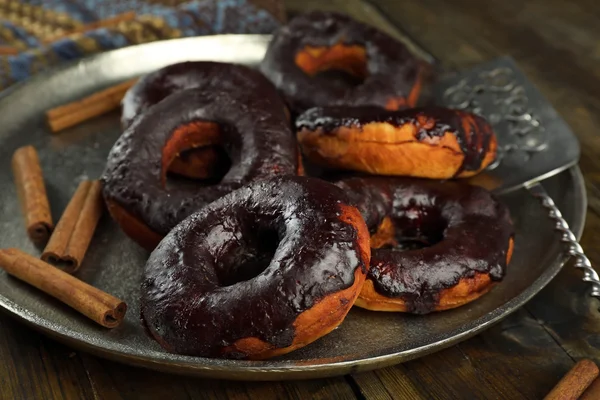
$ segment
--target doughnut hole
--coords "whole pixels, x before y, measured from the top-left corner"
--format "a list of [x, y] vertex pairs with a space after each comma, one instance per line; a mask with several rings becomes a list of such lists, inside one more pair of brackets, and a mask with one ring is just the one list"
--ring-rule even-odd
[[399, 248], [404, 250], [415, 249], [419, 249], [432, 246], [443, 240], [445, 230], [448, 226], [448, 222], [441, 214], [440, 210], [435, 207], [412, 207], [402, 211], [396, 216], [392, 218], [393, 225], [396, 227], [395, 238]]
[[220, 258], [216, 266], [215, 270], [221, 287], [230, 286], [240, 282], [247, 281], [256, 277], [266, 269], [274, 256], [280, 241], [276, 230], [267, 228], [261, 228], [254, 232], [250, 232], [243, 235], [244, 241], [244, 245], [239, 245], [234, 248], [229, 248], [230, 251], [227, 257]]
[[338, 86], [353, 87], [362, 84], [368, 75], [368, 71], [366, 50], [364, 46], [356, 45], [347, 45], [342, 43], [338, 43], [332, 46], [306, 46], [297, 52], [295, 59], [295, 64], [307, 75], [328, 81], [334, 85]]
[[199, 179], [209, 179], [216, 182], [220, 181], [230, 168], [231, 162], [226, 152], [221, 146], [221, 132], [218, 124], [213, 122], [199, 121], [194, 121], [178, 127], [170, 137], [163, 148], [162, 157], [162, 172], [161, 180], [164, 188], [167, 184], [167, 176], [178, 180], [182, 178]]
[[406, 97], [402, 96], [393, 97], [389, 98], [385, 105], [385, 109], [392, 111], [401, 110], [399, 109], [407, 108], [416, 107], [420, 96], [423, 89], [423, 83], [424, 77], [423, 68], [419, 68], [417, 74], [417, 78], [412, 86], [410, 91]]
[[442, 216], [440, 211], [434, 207], [411, 207], [397, 212], [396, 215], [385, 217], [375, 231], [371, 236], [371, 247], [377, 249], [381, 248], [386, 249], [409, 250], [420, 249], [432, 246], [444, 239], [444, 232], [447, 227], [448, 223]]
[[197, 180], [201, 180], [205, 179], [213, 181], [220, 181], [227, 172], [231, 165], [231, 161], [225, 150], [221, 146], [215, 145], [191, 148], [182, 150], [176, 158], [171, 163], [168, 167], [167, 175], [177, 178], [187, 178]]

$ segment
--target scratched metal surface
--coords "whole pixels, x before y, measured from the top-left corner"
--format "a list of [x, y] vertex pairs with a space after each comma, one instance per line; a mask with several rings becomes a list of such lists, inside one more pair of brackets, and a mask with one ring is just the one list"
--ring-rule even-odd
[[503, 57], [456, 74], [435, 84], [434, 96], [438, 104], [445, 104], [454, 108], [469, 110], [485, 117], [493, 126], [498, 138], [498, 159], [478, 179], [485, 178], [496, 181], [495, 191], [505, 193], [547, 178], [578, 164], [580, 152], [578, 139], [563, 119], [529, 80], [510, 57]]
[[[147, 254], [126, 237], [107, 216], [102, 220], [79, 274], [80, 278], [127, 301], [129, 308], [124, 325], [112, 330], [101, 328], [67, 307], [0, 272], [0, 307], [34, 327], [72, 346], [105, 357], [136, 365], [173, 372], [221, 378], [252, 380], [292, 379], [337, 375], [381, 367], [415, 358], [451, 345], [476, 334], [515, 310], [539, 291], [558, 273], [565, 260], [552, 222], [538, 202], [523, 189], [502, 196], [510, 208], [517, 228], [515, 254], [504, 281], [481, 299], [458, 309], [428, 316], [410, 316], [353, 309], [340, 327], [319, 341], [286, 356], [262, 362], [219, 360], [181, 356], [167, 353], [145, 334], [139, 322], [139, 286], [142, 270]], [[50, 135], [43, 118], [44, 111], [125, 79], [154, 70], [165, 65], [186, 60], [214, 60], [255, 64], [262, 58], [269, 38], [265, 36], [230, 36], [187, 39], [156, 43], [110, 52], [35, 78], [13, 89], [0, 103], [0, 245], [19, 247], [34, 254], [38, 252], [26, 239], [9, 165], [12, 152], [19, 146], [33, 144], [39, 150], [54, 216], [59, 216], [81, 179], [98, 177], [104, 166], [106, 155], [120, 132], [117, 112], [86, 123], [54, 136]], [[578, 236], [582, 231], [586, 206], [585, 188], [578, 167], [572, 167], [543, 183]]]

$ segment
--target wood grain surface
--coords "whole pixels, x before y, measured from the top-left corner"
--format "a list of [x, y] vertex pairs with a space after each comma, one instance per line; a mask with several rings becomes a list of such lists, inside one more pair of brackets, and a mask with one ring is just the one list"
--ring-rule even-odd
[[[600, 324], [599, 303], [589, 299], [579, 272], [568, 264], [554, 281], [523, 308], [484, 333], [451, 348], [417, 360], [385, 369], [338, 378], [280, 383], [249, 383], [206, 380], [170, 375], [122, 365], [75, 351], [41, 335], [4, 315], [0, 315], [0, 399], [309, 399], [416, 399], [420, 398], [541, 399], [580, 358], [589, 358], [600, 364]], [[463, 69], [502, 55], [511, 55], [575, 131], [582, 144], [581, 168], [585, 176], [589, 199], [588, 215], [582, 244], [594, 265], [600, 265], [600, 134], [596, 131], [600, 123], [600, 3], [593, 0], [562, 1], [554, 0], [483, 0], [476, 2], [469, 0], [373, 0], [369, 3], [359, 0], [286, 0], [289, 13], [318, 8], [341, 11], [395, 34], [401, 29], [448, 67]]]

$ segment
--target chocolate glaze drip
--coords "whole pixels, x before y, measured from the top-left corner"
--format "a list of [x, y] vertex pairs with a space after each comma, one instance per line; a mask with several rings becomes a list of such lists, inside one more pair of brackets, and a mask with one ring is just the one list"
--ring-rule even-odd
[[[384, 107], [391, 98], [406, 97], [419, 78], [419, 70], [423, 67], [404, 45], [393, 38], [373, 27], [361, 23], [341, 14], [330, 12], [315, 11], [296, 17], [285, 26], [276, 31], [259, 69], [267, 76], [284, 95], [293, 110], [298, 113], [311, 107], [340, 104], [349, 105], [371, 105]], [[367, 60], [367, 78], [358, 86], [342, 85], [336, 80], [321, 79], [317, 76], [308, 76], [295, 63], [295, 55], [306, 46], [321, 47], [331, 47], [339, 43], [346, 45], [359, 45], [365, 47]]]
[[[265, 80], [261, 73], [246, 66], [226, 63], [198, 61], [200, 62], [185, 62], [170, 65], [142, 77], [126, 94], [122, 102], [122, 115], [121, 120], [124, 127], [129, 126], [136, 116], [144, 112], [170, 95], [183, 90], [198, 88], [208, 92], [219, 91], [230, 91], [228, 92], [258, 90], [256, 83]], [[261, 91], [260, 96], [277, 96], [276, 92], [270, 89]]]
[[404, 251], [396, 249], [372, 249], [371, 266], [367, 279], [371, 279], [377, 292], [388, 297], [402, 297], [412, 312], [423, 314], [433, 311], [437, 305], [439, 292], [457, 284], [461, 278], [473, 277], [475, 272], [488, 273], [493, 281], [500, 281], [505, 274], [507, 253], [510, 239], [514, 233], [508, 209], [485, 189], [457, 182], [441, 182], [404, 178], [352, 178], [340, 181], [336, 184], [346, 191], [363, 216], [370, 230], [374, 232], [385, 217], [391, 218], [400, 236], [443, 237], [440, 241], [428, 247]]
[[[102, 177], [104, 198], [115, 202], [155, 232], [164, 235], [179, 222], [196, 210], [251, 181], [275, 175], [295, 175], [298, 161], [296, 144], [285, 116], [282, 100], [276, 95], [276, 91], [264, 77], [246, 82], [246, 88], [228, 92], [207, 92], [203, 89], [190, 89], [170, 95], [136, 119], [118, 140], [109, 154], [106, 168]], [[194, 188], [179, 186], [167, 189], [161, 184], [163, 148], [177, 129], [195, 121], [208, 121], [219, 123], [221, 142], [232, 162], [230, 170], [218, 184], [202, 188]]]
[[330, 107], [317, 107], [306, 111], [296, 118], [296, 130], [306, 129], [312, 131], [319, 129], [325, 134], [336, 134], [337, 129], [341, 127], [353, 128], [360, 130], [365, 124], [378, 123], [388, 124], [398, 128], [406, 124], [411, 124], [417, 126], [415, 139], [419, 141], [436, 137], [442, 137], [448, 132], [455, 135], [464, 156], [462, 165], [456, 175], [465, 170], [470, 171], [475, 171], [479, 170], [486, 155], [490, 148], [491, 140], [494, 135], [491, 125], [483, 118], [472, 113], [440, 107], [426, 107], [397, 111], [389, 111], [374, 107], [361, 107], [334, 106]]
[[[151, 255], [146, 265], [142, 287], [141, 313], [148, 329], [170, 351], [188, 355], [214, 357], [244, 357], [244, 354], [223, 353], [224, 349], [240, 339], [254, 337], [280, 348], [290, 346], [295, 336], [294, 322], [298, 316], [326, 296], [352, 286], [358, 269], [366, 273], [366, 265], [360, 249], [356, 227], [340, 219], [342, 204], [347, 204], [345, 194], [334, 185], [314, 178], [296, 177], [277, 177], [246, 186], [225, 196], [184, 220], [167, 235]], [[261, 265], [259, 257], [269, 247], [273, 258]], [[244, 274], [244, 268], [251, 269], [255, 276]]]

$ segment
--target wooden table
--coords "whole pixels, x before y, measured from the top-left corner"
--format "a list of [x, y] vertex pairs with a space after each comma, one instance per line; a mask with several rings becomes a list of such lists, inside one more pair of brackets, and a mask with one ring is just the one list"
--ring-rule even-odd
[[[556, 279], [522, 309], [481, 335], [443, 351], [408, 363], [376, 371], [329, 379], [274, 383], [248, 383], [205, 380], [169, 375], [109, 362], [68, 348], [33, 331], [4, 315], [0, 315], [0, 399], [53, 399], [72, 398], [125, 399], [176, 399], [207, 398], [213, 399], [358, 398], [376, 399], [399, 398], [475, 398], [538, 399], [544, 396], [579, 358], [588, 357], [600, 363], [600, 304], [587, 298], [588, 287], [582, 283], [580, 273], [568, 264]], [[371, 4], [356, 0], [288, 0], [291, 12], [309, 8], [322, 8], [344, 11], [393, 33], [399, 28], [422, 45], [447, 66], [461, 69], [506, 54], [513, 56], [525, 72], [553, 104], [576, 132], [582, 144], [581, 168], [585, 176], [589, 199], [587, 223], [582, 244], [595, 266], [600, 264], [600, 136], [597, 132], [600, 122], [600, 7], [595, 0], [562, 1], [554, 0], [483, 0], [476, 3], [470, 0], [372, 0]]]

